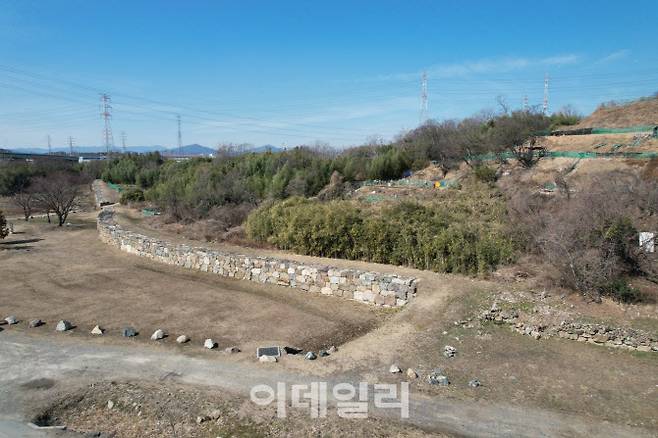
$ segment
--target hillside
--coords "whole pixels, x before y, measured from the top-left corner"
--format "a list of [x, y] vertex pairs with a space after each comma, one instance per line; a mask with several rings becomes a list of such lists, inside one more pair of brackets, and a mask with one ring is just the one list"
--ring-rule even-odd
[[658, 125], [658, 97], [652, 97], [639, 100], [626, 104], [607, 104], [599, 106], [592, 114], [582, 120], [577, 126], [579, 128], [620, 128], [644, 125]]

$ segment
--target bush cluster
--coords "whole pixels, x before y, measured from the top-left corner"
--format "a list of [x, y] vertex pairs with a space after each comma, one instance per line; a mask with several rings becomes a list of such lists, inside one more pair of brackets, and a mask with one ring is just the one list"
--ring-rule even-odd
[[363, 260], [375, 262], [409, 266], [441, 272], [472, 274], [487, 272], [501, 264], [510, 262], [514, 257], [515, 245], [504, 230], [501, 219], [504, 215], [504, 206], [500, 205], [478, 207], [473, 202], [456, 202], [437, 205], [427, 205], [405, 202], [375, 212], [371, 209], [362, 209], [347, 201], [334, 201], [325, 203], [299, 198], [292, 198], [284, 201], [267, 203], [252, 213], [247, 219], [246, 230], [249, 237], [259, 242], [267, 242], [279, 248], [310, 255]]
[[140, 202], [145, 201], [144, 190], [137, 188], [129, 188], [122, 193], [120, 199], [120, 203], [125, 205], [129, 203]]

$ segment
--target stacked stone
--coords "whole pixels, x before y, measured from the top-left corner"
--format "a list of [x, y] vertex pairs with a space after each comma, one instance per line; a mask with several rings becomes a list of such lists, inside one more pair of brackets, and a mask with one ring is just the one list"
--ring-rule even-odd
[[566, 323], [552, 330], [559, 337], [582, 342], [587, 342], [609, 346], [647, 352], [652, 351], [658, 351], [658, 337], [650, 335], [641, 331], [628, 328], [615, 328], [599, 324], [581, 323], [572, 322]]
[[112, 210], [104, 210], [98, 217], [98, 227], [100, 239], [106, 243], [118, 247], [123, 251], [168, 264], [215, 274], [225, 277], [296, 288], [306, 292], [337, 296], [379, 306], [395, 307], [404, 305], [416, 294], [416, 279], [411, 277], [401, 277], [396, 275], [316, 265], [306, 265], [293, 261], [274, 258], [248, 256], [202, 248], [196, 248], [181, 244], [177, 245], [125, 230], [114, 222]]
[[554, 336], [570, 340], [633, 350], [648, 352], [658, 352], [658, 336], [649, 334], [641, 331], [629, 328], [615, 328], [600, 324], [569, 322], [564, 322], [558, 326], [532, 325], [518, 321], [519, 313], [515, 310], [500, 310], [495, 304], [491, 309], [482, 313], [480, 319], [487, 321], [492, 321], [497, 324], [504, 324], [511, 325], [512, 329], [521, 334], [531, 336], [537, 339]]

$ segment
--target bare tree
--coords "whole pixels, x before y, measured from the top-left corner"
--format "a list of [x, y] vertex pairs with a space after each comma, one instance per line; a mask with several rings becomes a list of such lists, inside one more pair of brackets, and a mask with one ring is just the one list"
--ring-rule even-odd
[[28, 221], [32, 214], [37, 202], [37, 196], [32, 188], [24, 188], [15, 193], [12, 199], [14, 203], [18, 206], [22, 208], [25, 220]]
[[55, 213], [58, 218], [58, 225], [62, 226], [66, 221], [70, 212], [77, 206], [77, 202], [81, 192], [81, 185], [83, 182], [81, 177], [64, 172], [58, 172], [48, 177], [42, 177], [37, 179], [34, 184], [35, 190], [39, 195], [39, 202], [46, 209]]

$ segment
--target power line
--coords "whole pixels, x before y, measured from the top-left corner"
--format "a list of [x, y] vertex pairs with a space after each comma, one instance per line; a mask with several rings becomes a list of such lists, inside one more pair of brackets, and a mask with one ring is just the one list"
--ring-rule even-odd
[[110, 96], [105, 93], [101, 93], [101, 115], [104, 121], [104, 132], [103, 130], [104, 143], [106, 150], [106, 152], [108, 155], [113, 147], [113, 138], [110, 120], [111, 118], [111, 109], [112, 109]]
[[548, 115], [549, 103], [549, 78], [548, 73], [545, 74], [544, 83], [544, 96], [542, 109], [544, 115]]
[[181, 119], [180, 115], [177, 115], [177, 124], [178, 130], [177, 141], [179, 153], [182, 157], [182, 142], [181, 123]]
[[423, 70], [421, 77], [420, 103], [419, 123], [422, 124], [427, 120], [428, 116], [428, 87], [427, 72]]

